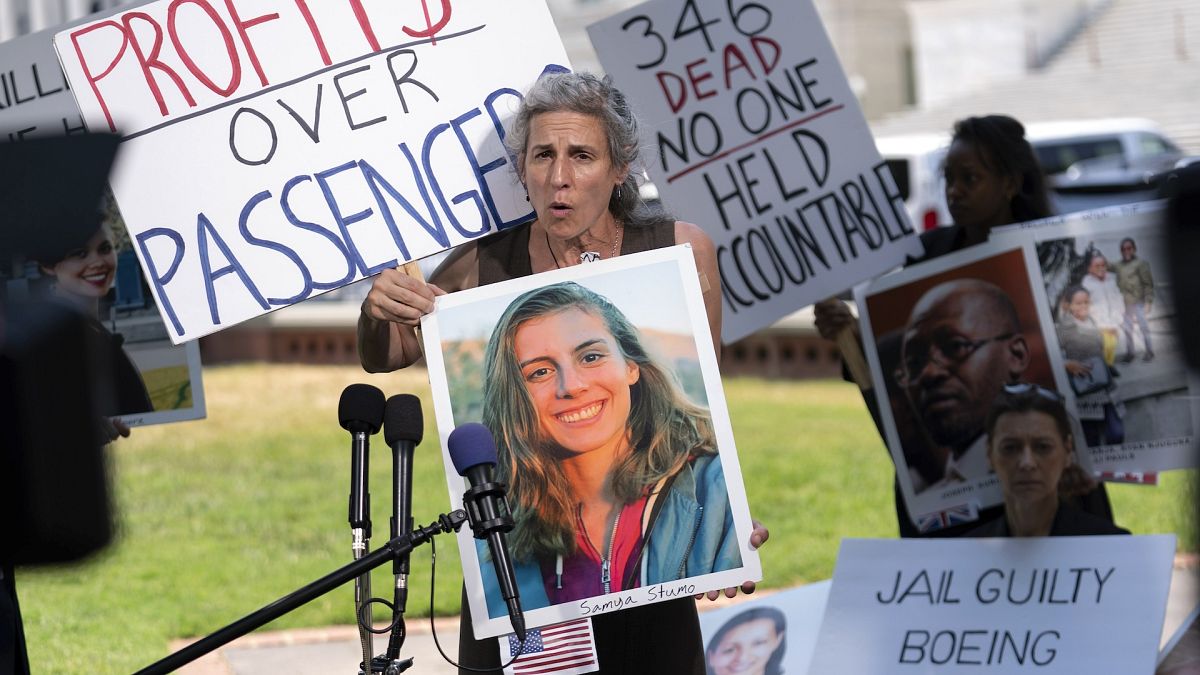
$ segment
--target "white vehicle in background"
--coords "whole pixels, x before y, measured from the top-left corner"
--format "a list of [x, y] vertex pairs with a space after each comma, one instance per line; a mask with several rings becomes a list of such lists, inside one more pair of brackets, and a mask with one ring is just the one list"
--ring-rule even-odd
[[[1089, 120], [1069, 120], [1026, 124], [1026, 134], [1045, 173], [1053, 209], [1059, 214], [1155, 198], [1157, 176], [1171, 169], [1183, 156], [1182, 151], [1151, 121], [1138, 118], [1108, 118]], [[914, 223], [920, 231], [952, 223], [945, 203], [942, 164], [950, 138], [948, 134], [915, 134], [876, 138], [876, 145], [892, 172]]]
[[1157, 173], [1170, 168], [1183, 154], [1179, 147], [1167, 138], [1157, 125], [1147, 119], [1133, 118], [1109, 118], [1090, 120], [1069, 120], [1026, 124], [1026, 136], [1033, 147], [1046, 175], [1056, 182], [1059, 175], [1070, 179], [1084, 174], [1108, 171], [1147, 171]]
[[949, 225], [952, 221], [945, 202], [942, 174], [942, 165], [949, 141], [949, 134], [914, 134], [879, 137], [875, 139], [877, 148], [890, 170], [907, 209], [912, 224], [920, 232], [942, 225]]

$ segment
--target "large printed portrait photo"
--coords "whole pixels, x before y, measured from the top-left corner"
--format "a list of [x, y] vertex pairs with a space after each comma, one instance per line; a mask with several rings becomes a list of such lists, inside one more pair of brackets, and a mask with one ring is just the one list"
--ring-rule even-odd
[[872, 369], [889, 448], [898, 468], [902, 488], [914, 518], [968, 504], [980, 509], [1001, 502], [1000, 494], [987, 456], [985, 424], [990, 407], [1007, 384], [1029, 383], [1056, 391], [1053, 368], [1028, 271], [1026, 255], [1019, 247], [1002, 251], [993, 245], [985, 245], [883, 277], [859, 293], [859, 305], [864, 321], [864, 344]]
[[95, 226], [73, 241], [47, 241], [1, 274], [4, 298], [51, 302], [77, 313], [84, 321], [99, 386], [96, 394], [99, 411], [104, 417], [120, 418], [126, 425], [135, 426], [202, 418], [205, 414], [198, 344], [172, 345], [116, 206], [109, 193], [95, 211]]
[[[757, 555], [749, 549], [750, 519], [691, 252], [681, 246], [511, 281], [444, 297], [423, 325], [440, 435], [444, 440], [456, 425], [481, 421], [493, 433], [499, 454], [498, 479], [508, 485], [508, 501], [516, 524], [507, 539], [527, 620], [533, 626], [690, 595], [759, 578]], [[464, 570], [477, 638], [511, 631], [486, 545], [460, 533]], [[465, 485], [446, 460], [452, 502], [459, 505]]]

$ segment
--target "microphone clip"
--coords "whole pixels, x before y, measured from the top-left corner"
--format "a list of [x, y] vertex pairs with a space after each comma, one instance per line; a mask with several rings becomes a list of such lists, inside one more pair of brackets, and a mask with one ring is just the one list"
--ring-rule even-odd
[[[516, 526], [506, 499], [507, 484], [493, 480], [469, 487], [463, 495], [463, 504], [475, 539], [486, 539], [489, 534], [495, 532], [507, 533]], [[499, 512], [492, 514], [488, 498], [495, 497], [494, 505]]]

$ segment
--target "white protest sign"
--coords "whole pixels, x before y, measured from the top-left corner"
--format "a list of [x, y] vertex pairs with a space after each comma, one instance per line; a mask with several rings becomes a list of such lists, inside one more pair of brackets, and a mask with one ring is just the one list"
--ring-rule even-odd
[[907, 540], [843, 540], [811, 673], [940, 673], [975, 672], [996, 675], [1007, 673], [1151, 673], [1154, 669], [1165, 611], [1175, 544], [1174, 535], [1007, 539]]
[[118, 130], [125, 138], [111, 181], [153, 291], [175, 342], [185, 341], [531, 218], [502, 142], [505, 122], [517, 108], [523, 91], [547, 68], [565, 67], [566, 56], [543, 0], [443, 0], [435, 2], [264, 0], [253, 4], [202, 0], [163, 1], [58, 34], [54, 40], [89, 130]]
[[589, 27], [589, 33], [603, 66], [629, 98], [650, 130], [649, 142], [659, 158], [646, 167], [668, 208], [706, 229], [717, 246], [725, 318], [722, 341], [729, 343], [767, 326], [795, 310], [897, 266], [921, 247], [909, 222], [899, 190], [881, 157], [813, 5], [809, 1], [651, 0]]
[[10, 142], [39, 137], [83, 134], [86, 129], [53, 45], [54, 35], [63, 29], [104, 18], [120, 11], [128, 11], [146, 2], [142, 1], [124, 4], [119, 10], [113, 9], [0, 43], [0, 123], [0, 142]]
[[52, 46], [52, 37], [56, 28], [35, 33], [0, 43], [0, 62], [4, 69], [0, 74], [0, 141], [12, 142], [35, 137], [83, 133], [85, 129]]

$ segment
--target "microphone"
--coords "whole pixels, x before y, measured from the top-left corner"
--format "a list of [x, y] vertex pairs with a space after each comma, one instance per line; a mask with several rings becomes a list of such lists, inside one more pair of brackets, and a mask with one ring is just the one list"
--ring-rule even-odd
[[497, 450], [491, 433], [483, 424], [469, 423], [458, 427], [451, 432], [447, 442], [450, 456], [457, 472], [466, 478], [471, 486], [464, 494], [463, 501], [475, 538], [487, 541], [503, 598], [506, 602], [513, 630], [523, 643], [526, 636], [525, 623], [519, 600], [519, 595], [512, 564], [503, 534], [512, 530], [514, 523], [505, 498], [506, 485], [493, 481], [493, 474], [497, 461]]
[[349, 522], [352, 528], [361, 530], [368, 539], [371, 529], [368, 484], [369, 454], [369, 436], [377, 432], [381, 426], [384, 409], [384, 395], [377, 387], [364, 384], [352, 384], [345, 388], [340, 399], [338, 412], [340, 425], [352, 434], [351, 457], [351, 482], [349, 502]]
[[[385, 404], [383, 392], [374, 386], [363, 384], [352, 384], [345, 388], [339, 401], [338, 417], [340, 425], [351, 433], [351, 482], [349, 500], [348, 518], [352, 532], [352, 553], [355, 560], [363, 558], [367, 553], [371, 531], [368, 479], [369, 457], [369, 436], [377, 432], [381, 426]], [[370, 672], [372, 645], [371, 634], [362, 624], [362, 612], [371, 597], [370, 573], [366, 572], [355, 579], [355, 611], [363, 657], [364, 670]]]
[[[423, 436], [423, 417], [420, 400], [411, 394], [401, 394], [388, 398], [384, 411], [384, 432], [385, 440], [392, 450], [393, 514], [390, 520], [390, 533], [392, 538], [411, 532], [413, 524], [412, 513], [412, 494], [413, 458], [415, 446], [420, 444]], [[405, 553], [396, 557], [392, 564], [395, 578], [393, 620], [393, 627], [387, 653], [389, 659], [397, 658], [404, 636], [403, 614], [406, 608], [407, 594], [407, 577], [410, 570], [409, 554]]]

